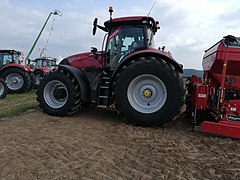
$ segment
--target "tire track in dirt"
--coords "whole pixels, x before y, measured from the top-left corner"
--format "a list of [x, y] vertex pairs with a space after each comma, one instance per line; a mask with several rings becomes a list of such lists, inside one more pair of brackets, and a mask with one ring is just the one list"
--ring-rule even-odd
[[98, 109], [84, 109], [73, 116], [64, 118], [49, 116], [43, 113], [39, 110], [32, 112], [25, 113], [19, 116], [0, 122], [0, 178], [21, 179], [80, 179], [122, 179], [240, 179], [240, 158], [239, 151], [240, 145], [239, 141], [208, 136], [195, 132], [191, 132], [186, 130], [189, 126], [185, 119], [184, 115], [180, 116], [175, 122], [166, 127], [154, 128], [145, 128], [133, 126], [124, 122], [116, 113]]

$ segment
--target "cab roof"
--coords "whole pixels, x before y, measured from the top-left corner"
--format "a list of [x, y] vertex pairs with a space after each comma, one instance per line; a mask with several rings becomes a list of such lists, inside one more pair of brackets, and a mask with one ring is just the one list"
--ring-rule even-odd
[[20, 55], [22, 53], [20, 51], [12, 50], [8, 50], [4, 49], [6, 50], [0, 50], [0, 53], [4, 53], [15, 54]]
[[36, 58], [35, 61], [40, 60], [44, 60], [57, 61], [57, 58], [51, 57], [38, 57], [40, 58]]
[[125, 17], [115, 18], [111, 20], [106, 21], [104, 24], [104, 25], [107, 29], [111, 29], [115, 27], [129, 25], [147, 25], [151, 27], [152, 27], [153, 31], [156, 32], [158, 28], [158, 22], [154, 20], [154, 18], [153, 17], [145, 16], [133, 16], [129, 17]]

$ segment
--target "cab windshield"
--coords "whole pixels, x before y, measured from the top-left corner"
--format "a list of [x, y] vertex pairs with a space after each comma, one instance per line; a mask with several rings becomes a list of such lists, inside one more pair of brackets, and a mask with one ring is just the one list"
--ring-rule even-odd
[[144, 28], [143, 27], [127, 26], [125, 27], [119, 27], [114, 29], [111, 33], [108, 38], [107, 47], [108, 60], [106, 66], [111, 66], [120, 63], [123, 57], [127, 54], [134, 51], [142, 49], [146, 47], [144, 32]]
[[20, 56], [16, 54], [2, 53], [0, 53], [0, 66], [6, 65], [11, 63], [15, 63], [20, 64]]
[[56, 61], [52, 60], [44, 59], [37, 59], [35, 65], [35, 67], [36, 69], [41, 67], [45, 67], [50, 68], [55, 65], [56, 65]]

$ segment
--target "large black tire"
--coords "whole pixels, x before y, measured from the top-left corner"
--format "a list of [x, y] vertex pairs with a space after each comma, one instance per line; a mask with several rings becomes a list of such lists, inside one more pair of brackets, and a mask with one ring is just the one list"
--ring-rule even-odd
[[10, 92], [17, 93], [21, 93], [25, 92], [29, 90], [31, 85], [31, 81], [29, 73], [23, 70], [24, 69], [14, 68], [10, 68], [3, 72], [2, 77], [5, 81], [7, 85], [9, 93]]
[[0, 79], [0, 99], [2, 99], [6, 97], [8, 90], [7, 86], [3, 79]]
[[77, 81], [70, 73], [66, 72], [62, 72], [56, 71], [57, 72], [52, 72], [50, 73], [42, 79], [38, 88], [37, 93], [37, 101], [39, 102], [39, 106], [43, 109], [43, 111], [50, 115], [59, 116], [65, 116], [70, 115], [74, 113], [79, 109], [81, 104], [81, 100], [80, 87]]
[[30, 74], [29, 72], [30, 78], [30, 82], [31, 80], [30, 86], [29, 90], [30, 89], [35, 87], [35, 76], [33, 72], [31, 72]]
[[145, 57], [140, 59], [132, 62], [123, 68], [117, 78], [115, 86], [115, 100], [116, 106], [121, 115], [123, 115], [126, 119], [135, 124], [143, 126], [156, 126], [165, 125], [175, 119], [179, 114], [184, 103], [185, 92], [182, 79], [177, 71], [173, 67], [171, 64], [167, 64], [165, 61], [159, 60], [154, 60], [154, 58], [148, 58], [148, 61]]

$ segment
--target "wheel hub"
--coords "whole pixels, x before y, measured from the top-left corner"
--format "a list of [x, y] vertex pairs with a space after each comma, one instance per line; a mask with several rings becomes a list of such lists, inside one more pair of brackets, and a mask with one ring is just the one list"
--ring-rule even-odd
[[18, 80], [17, 79], [13, 79], [12, 83], [15, 84], [19, 83], [18, 82]]
[[61, 81], [57, 80], [51, 80], [45, 87], [43, 93], [45, 101], [50, 107], [55, 109], [63, 107], [66, 103], [68, 99], [68, 91], [66, 86]]
[[24, 79], [20, 74], [16, 73], [11, 73], [6, 77], [5, 81], [7, 85], [10, 90], [16, 91], [20, 89], [24, 86]]
[[154, 113], [161, 109], [164, 104], [165, 104], [167, 97], [167, 90], [165, 85], [157, 76], [149, 74], [144, 74], [138, 76], [132, 80], [128, 87], [127, 92], [127, 97], [130, 104], [133, 108], [139, 112], [147, 114]]
[[65, 98], [67, 94], [66, 90], [62, 87], [58, 87], [54, 90], [53, 94], [56, 99], [56, 100], [60, 101], [64, 101]]
[[143, 96], [146, 98], [150, 98], [152, 95], [152, 91], [149, 89], [145, 89], [143, 92]]

